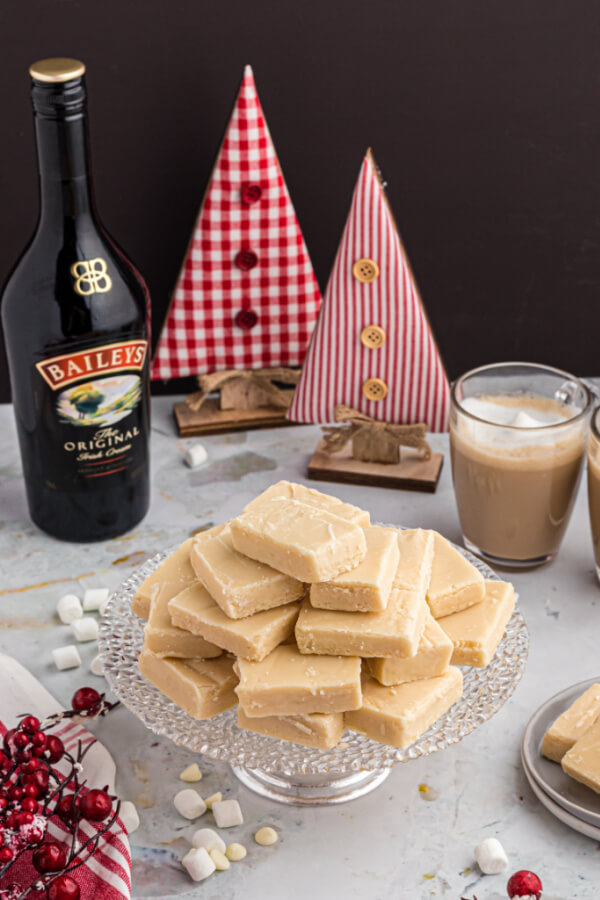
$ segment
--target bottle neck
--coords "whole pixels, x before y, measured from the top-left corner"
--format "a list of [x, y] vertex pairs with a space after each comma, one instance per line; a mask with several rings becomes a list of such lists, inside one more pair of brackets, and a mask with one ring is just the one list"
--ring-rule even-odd
[[82, 216], [93, 216], [95, 209], [89, 166], [88, 140], [86, 119], [84, 113], [68, 118], [48, 118], [36, 113], [35, 126], [40, 186], [40, 228], [48, 223], [55, 227], [61, 222], [66, 223]]

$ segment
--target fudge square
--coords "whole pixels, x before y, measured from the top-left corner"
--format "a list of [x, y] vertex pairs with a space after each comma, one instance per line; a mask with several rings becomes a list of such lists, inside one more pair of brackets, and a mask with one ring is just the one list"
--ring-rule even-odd
[[281, 481], [270, 487], [245, 506], [244, 512], [251, 510], [265, 502], [275, 498], [295, 499], [319, 509], [330, 512], [362, 527], [367, 527], [370, 523], [370, 516], [369, 512], [342, 501], [338, 498], [300, 484]]
[[169, 610], [169, 591], [160, 591], [151, 603], [148, 620], [144, 628], [144, 648], [150, 650], [160, 657], [191, 658], [207, 659], [220, 656], [222, 652], [221, 648], [198, 634], [193, 634], [173, 624]]
[[595, 683], [576, 699], [573, 704], [559, 716], [545, 733], [542, 744], [542, 752], [544, 756], [553, 761], [560, 763], [563, 757], [583, 735], [600, 717], [600, 683]]
[[239, 552], [303, 582], [311, 583], [330, 580], [340, 574], [357, 566], [366, 556], [366, 541], [364, 531], [361, 527], [338, 516], [294, 499], [274, 498], [243, 513], [231, 522], [231, 531], [234, 547]]
[[343, 713], [316, 713], [301, 715], [270, 716], [249, 718], [245, 714], [239, 705], [237, 711], [237, 721], [239, 727], [271, 737], [302, 745], [319, 749], [329, 749], [337, 745], [345, 730]]
[[355, 568], [338, 576], [331, 581], [313, 584], [310, 590], [310, 599], [313, 607], [346, 611], [380, 611], [386, 608], [390, 594], [399, 559], [398, 533], [396, 529], [377, 526], [372, 526], [365, 529], [367, 552], [365, 559]]
[[428, 609], [424, 593], [393, 588], [386, 609], [380, 612], [343, 612], [331, 610], [315, 609], [307, 598], [303, 603], [295, 630], [297, 644], [302, 653], [370, 657], [398, 656], [405, 657], [413, 656], [417, 652], [424, 628]]
[[194, 541], [190, 537], [176, 550], [166, 558], [152, 574], [147, 577], [137, 589], [132, 602], [132, 611], [141, 618], [148, 620], [152, 601], [158, 597], [169, 599], [189, 585], [195, 582], [197, 578], [190, 564], [190, 554]]
[[241, 659], [236, 660], [235, 667], [240, 681], [236, 689], [240, 707], [247, 717], [257, 717], [342, 712], [360, 707], [362, 698], [360, 677], [361, 661], [358, 657], [329, 656], [309, 657], [300, 654], [297, 647], [291, 643], [277, 647], [262, 662], [251, 662]]
[[202, 585], [197, 584], [176, 595], [169, 603], [169, 612], [173, 623], [193, 635], [202, 635], [197, 640], [213, 641], [218, 646], [239, 657], [251, 660], [259, 661], [268, 655], [278, 645], [292, 636], [300, 607], [298, 602], [265, 610], [241, 619], [232, 619], [227, 616]]
[[434, 555], [430, 581], [427, 593], [427, 601], [434, 617], [439, 618], [462, 610], [481, 602], [485, 595], [485, 587], [483, 575], [469, 562], [463, 554], [438, 533], [434, 531]]
[[347, 726], [371, 739], [400, 748], [408, 747], [459, 699], [462, 694], [462, 673], [457, 667], [450, 667], [443, 675], [432, 678], [389, 687], [380, 685], [375, 679], [367, 677], [363, 680], [363, 703], [360, 709], [345, 713], [345, 721]]
[[449, 666], [454, 646], [437, 621], [427, 612], [425, 625], [417, 653], [413, 656], [405, 658], [397, 657], [389, 657], [370, 659], [366, 661], [368, 670], [382, 685], [393, 685], [432, 677], [443, 674]]
[[563, 769], [566, 774], [600, 794], [600, 722], [597, 721], [592, 727], [587, 730], [563, 757], [561, 763]]
[[515, 603], [513, 585], [507, 582], [485, 580], [486, 594], [482, 602], [437, 620], [454, 645], [451, 664], [475, 667], [486, 667], [495, 653], [513, 611]]
[[297, 600], [304, 595], [304, 586], [301, 582], [266, 565], [240, 553], [234, 548], [230, 526], [226, 525], [214, 534], [195, 541], [190, 556], [192, 566], [198, 578], [227, 616], [238, 619]]
[[143, 649], [138, 664], [140, 672], [169, 699], [195, 719], [206, 719], [234, 706], [236, 701], [234, 689], [237, 679], [233, 667], [233, 660], [225, 656], [210, 660], [160, 658], [150, 650]]

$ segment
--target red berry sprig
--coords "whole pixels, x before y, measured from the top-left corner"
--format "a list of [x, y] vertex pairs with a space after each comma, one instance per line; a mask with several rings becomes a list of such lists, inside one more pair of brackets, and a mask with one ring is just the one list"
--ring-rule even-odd
[[[109, 794], [107, 788], [89, 789], [85, 782], [80, 781], [81, 763], [94, 741], [83, 747], [80, 741], [74, 754], [67, 752], [60, 737], [48, 732], [63, 719], [103, 717], [117, 705], [92, 688], [84, 687], [74, 693], [70, 710], [50, 717], [42, 722], [35, 716], [29, 714], [22, 717], [17, 727], [5, 732], [0, 753], [0, 881], [4, 884], [7, 873], [24, 854], [31, 853], [31, 862], [38, 876], [33, 884], [25, 885], [15, 881], [0, 889], [1, 900], [19, 900], [30, 896], [32, 892], [43, 891], [47, 900], [79, 900], [80, 889], [72, 874], [96, 852], [103, 837], [116, 821], [120, 806], [118, 799]], [[47, 837], [48, 821], [57, 815], [70, 832], [63, 844]], [[83, 820], [97, 825], [97, 830], [88, 839], [79, 828]], [[59, 761], [67, 771], [59, 773], [54, 767]]]

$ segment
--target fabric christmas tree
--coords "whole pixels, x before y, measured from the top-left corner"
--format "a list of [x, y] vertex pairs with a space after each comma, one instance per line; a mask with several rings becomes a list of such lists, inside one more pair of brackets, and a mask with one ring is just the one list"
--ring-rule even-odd
[[152, 370], [153, 380], [209, 373], [226, 369], [250, 369], [301, 365], [320, 306], [321, 294], [256, 91], [252, 69], [247, 65], [231, 117], [193, 231], [158, 344]]
[[448, 425], [450, 386], [392, 214], [387, 201], [380, 175], [369, 149], [363, 162], [348, 217], [318, 319], [305, 360], [301, 376], [287, 418], [300, 422], [333, 423], [335, 406], [343, 404], [379, 421], [407, 424], [426, 422], [431, 431], [445, 431]]

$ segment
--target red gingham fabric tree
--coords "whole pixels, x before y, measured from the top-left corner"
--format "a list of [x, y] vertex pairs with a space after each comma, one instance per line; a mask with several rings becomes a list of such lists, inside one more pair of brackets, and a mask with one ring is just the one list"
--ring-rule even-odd
[[152, 371], [153, 380], [209, 373], [225, 369], [250, 369], [301, 365], [320, 306], [321, 294], [256, 91], [252, 70], [247, 65], [232, 114], [195, 225], [156, 350]]
[[301, 376], [287, 417], [295, 422], [333, 423], [335, 406], [344, 404], [376, 420], [399, 424], [427, 423], [431, 431], [447, 431], [449, 410], [449, 383], [372, 155], [369, 150], [364, 159], [354, 193], [350, 210], [318, 319], [306, 357]]

